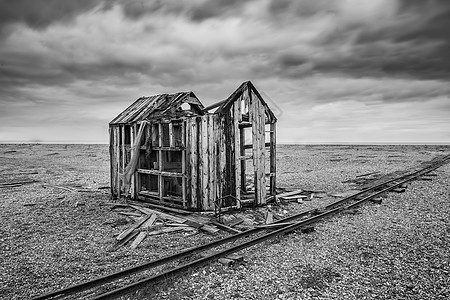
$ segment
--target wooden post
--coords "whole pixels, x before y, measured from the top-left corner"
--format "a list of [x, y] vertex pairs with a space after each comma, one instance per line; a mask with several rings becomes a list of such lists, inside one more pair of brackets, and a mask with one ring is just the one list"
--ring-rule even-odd
[[241, 187], [242, 191], [246, 192], [246, 159], [244, 157], [243, 159], [241, 158], [246, 156], [245, 155], [245, 147], [244, 149], [245, 141], [245, 130], [244, 128], [240, 128], [239, 136], [240, 140], [240, 149], [239, 153], [241, 157], [240, 164], [241, 168], [241, 176], [240, 174], [241, 182]]
[[[159, 193], [160, 203], [164, 202], [163, 201], [163, 179], [161, 174], [159, 174], [158, 177]], [[158, 151], [158, 164], [159, 172], [162, 172], [163, 170], [163, 153], [161, 149], [161, 147]], [[162, 132], [162, 124], [160, 123], [158, 124], [159, 142], [159, 146], [162, 147], [162, 139], [163, 141]]]
[[186, 168], [186, 153], [187, 153], [185, 145], [185, 139], [186, 129], [185, 131], [186, 126], [186, 122], [181, 123], [181, 146], [183, 147], [182, 154], [182, 171], [183, 175], [182, 180], [182, 192], [183, 208], [187, 208], [187, 200], [186, 193], [187, 195], [186, 186], [187, 175]]
[[199, 173], [198, 175], [199, 170], [198, 165], [198, 151], [199, 141], [197, 121], [197, 117], [195, 117], [191, 119], [190, 118], [189, 122], [191, 126], [190, 131], [190, 141], [189, 145], [190, 149], [190, 157], [191, 179], [191, 187], [190, 185], [191, 193], [191, 208], [198, 209], [198, 203], [200, 200], [198, 197], [199, 193], [198, 192], [199, 188], [198, 181]]
[[[138, 149], [134, 149], [135, 135], [136, 131], [135, 130], [136, 123], [130, 126], [130, 153], [132, 158], [135, 154], [137, 150], [139, 154], [139, 150]], [[130, 194], [131, 198], [135, 199], [135, 174], [136, 173], [132, 174], [130, 182]]]
[[171, 147], [171, 148], [175, 146], [174, 140], [173, 125], [172, 123], [169, 123], [169, 147]]
[[276, 123], [271, 123], [270, 126], [270, 175], [271, 173], [270, 182], [270, 194], [272, 195], [276, 195]]
[[214, 208], [215, 196], [215, 190], [216, 174], [215, 161], [217, 157], [215, 153], [215, 136], [214, 115], [208, 115], [208, 144], [209, 176], [209, 188], [208, 205], [208, 209]]
[[240, 151], [241, 153], [240, 138], [239, 126], [240, 112], [241, 100], [237, 100], [233, 105], [233, 117], [234, 139], [234, 161], [235, 183], [234, 181], [235, 189], [235, 196], [237, 200], [237, 208], [240, 208], [241, 190], [241, 166]]
[[202, 116], [201, 119], [201, 164], [200, 162], [201, 170], [202, 182], [201, 186], [202, 196], [202, 206], [201, 208], [205, 210], [208, 209], [209, 185], [209, 160], [208, 137], [208, 116]]
[[[121, 125], [121, 143], [122, 141], [121, 148], [121, 169], [120, 169], [122, 174], [124, 174], [125, 170], [126, 155], [125, 142], [125, 125]], [[122, 182], [123, 184], [123, 179], [124, 177], [122, 175]], [[121, 197], [121, 189], [119, 192], [119, 193]], [[122, 187], [121, 188], [122, 190]]]

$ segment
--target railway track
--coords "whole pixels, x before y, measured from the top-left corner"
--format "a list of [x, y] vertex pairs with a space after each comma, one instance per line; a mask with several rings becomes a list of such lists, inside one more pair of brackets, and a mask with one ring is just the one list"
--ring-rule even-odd
[[[376, 185], [334, 202], [320, 209], [313, 209], [279, 220], [273, 223], [280, 223], [280, 229], [272, 229], [256, 228], [196, 247], [187, 249], [173, 255], [168, 256], [104, 276], [87, 281], [32, 298], [34, 300], [39, 300], [66, 297], [70, 297], [94, 299], [111, 299], [126, 295], [170, 277], [206, 264], [212, 261], [278, 236], [288, 233], [319, 221], [343, 211], [354, 208], [366, 202], [435, 170], [445, 164], [450, 163], [450, 155], [434, 159], [420, 168], [398, 177]], [[166, 269], [152, 275], [145, 275], [145, 277], [126, 284], [120, 283], [126, 280], [133, 281], [133, 277], [154, 269], [158, 267], [178, 262], [179, 266]], [[215, 251], [200, 258], [180, 264], [180, 260], [215, 249]], [[105, 285], [113, 285], [108, 292], [98, 292], [98, 287], [105, 289]], [[227, 244], [231, 244], [218, 251], [217, 248]], [[236, 245], [235, 241], [243, 241]]]

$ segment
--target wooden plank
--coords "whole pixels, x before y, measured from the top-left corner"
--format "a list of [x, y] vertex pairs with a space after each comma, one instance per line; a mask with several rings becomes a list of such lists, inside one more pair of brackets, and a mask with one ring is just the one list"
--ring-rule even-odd
[[216, 134], [215, 130], [215, 115], [208, 115], [208, 139], [209, 161], [209, 190], [208, 209], [214, 209], [214, 203], [216, 199], [215, 197], [216, 193], [216, 172], [215, 161], [217, 157], [215, 151], [215, 138]]
[[[161, 174], [159, 174], [158, 177], [158, 182], [159, 200], [161, 204], [163, 201], [163, 179]], [[158, 150], [158, 170], [161, 171], [163, 170], [163, 154], [162, 150]], [[158, 125], [159, 141], [159, 145], [162, 146], [162, 139], [163, 141], [162, 132], [162, 125], [160, 122]]]
[[240, 201], [237, 201], [237, 208], [240, 208], [241, 188], [241, 162], [240, 158], [241, 154], [240, 153], [241, 149], [239, 125], [240, 109], [241, 103], [240, 99], [233, 104], [233, 110], [234, 116], [233, 116], [234, 142], [235, 156], [234, 154], [235, 159], [234, 163], [235, 181], [234, 186], [235, 184], [235, 197]]
[[173, 124], [171, 123], [169, 123], [169, 147], [175, 147], [174, 139], [173, 128]]
[[166, 211], [184, 215], [190, 215], [192, 212], [184, 210], [173, 208], [168, 207], [160, 205], [148, 203], [144, 203], [136, 202], [133, 201], [129, 203], [131, 204], [150, 208], [154, 208]]
[[136, 249], [140, 243], [144, 240], [147, 235], [147, 232], [143, 231], [138, 234], [136, 238], [133, 242], [130, 247], [132, 249]]
[[141, 214], [133, 212], [118, 212], [118, 214], [124, 215], [126, 216], [139, 217], [143, 216]]
[[130, 233], [127, 237], [119, 241], [114, 245], [113, 249], [114, 251], [116, 250], [127, 243], [137, 235], [138, 235], [139, 231], [138, 230], [134, 230], [134, 231]]
[[114, 130], [114, 126], [109, 125], [109, 145], [110, 165], [110, 184], [111, 194], [114, 198], [115, 177], [115, 164], [114, 153], [115, 147]]
[[120, 171], [121, 173], [120, 167], [121, 163], [120, 152], [120, 126], [116, 126], [115, 128], [116, 142], [116, 154], [115, 156], [117, 165], [116, 166], [116, 177], [117, 181], [116, 190], [116, 196], [120, 198], [121, 183], [120, 178]]
[[276, 195], [276, 123], [271, 123], [270, 126], [270, 173], [273, 173], [273, 176], [270, 177], [270, 195]]
[[[132, 124], [134, 125], [130, 126], [130, 137], [131, 151], [130, 149], [131, 157], [133, 157], [134, 156], [136, 151], [139, 151], [139, 149], [135, 149], [134, 147], [135, 137], [136, 132], [135, 129], [136, 124]], [[130, 197], [134, 199], [136, 195], [135, 194], [135, 179], [136, 173], [135, 173], [133, 174], [132, 174], [130, 182]]]
[[184, 223], [187, 219], [180, 217], [175, 216], [165, 213], [153, 210], [149, 208], [137, 206], [135, 205], [129, 205], [135, 209], [144, 213], [150, 217], [150, 215], [155, 214], [159, 217], [163, 219], [166, 219], [175, 222], [180, 223]]
[[261, 204], [266, 204], [266, 193], [267, 195], [265, 170], [266, 168], [266, 160], [265, 137], [265, 108], [262, 104], [258, 98], [259, 114], [259, 125], [260, 145], [259, 143], [260, 149], [260, 161], [259, 174], [261, 182], [260, 194]]
[[249, 119], [252, 124], [252, 149], [253, 157], [254, 179], [254, 184], [255, 194], [254, 205], [258, 205], [260, 202], [260, 180], [258, 171], [259, 167], [259, 149], [260, 149], [259, 145], [258, 124], [258, 117], [257, 115], [259, 110], [257, 108], [258, 103], [257, 99], [253, 99], [250, 88], [249, 90], [249, 96], [251, 100], [249, 109], [250, 113]]
[[198, 118], [193, 118], [189, 121], [191, 121], [190, 145], [190, 161], [191, 179], [191, 183], [190, 187], [191, 191], [191, 208], [196, 209], [199, 207], [198, 203], [201, 199], [198, 199], [199, 192], [198, 179], [198, 170], [199, 172], [198, 163], [198, 148], [199, 142], [198, 129], [197, 122]]
[[172, 227], [170, 228], [165, 228], [158, 230], [150, 232], [147, 233], [148, 236], [157, 235], [165, 233], [174, 232], [185, 230], [185, 227]]
[[186, 176], [182, 173], [178, 173], [172, 172], [161, 171], [150, 169], [138, 169], [137, 171], [138, 173], [147, 174], [159, 175], [171, 177], [184, 177]]
[[300, 193], [304, 191], [301, 189], [298, 190], [296, 190], [289, 192], [278, 194], [277, 197], [285, 197], [289, 196], [301, 194]]
[[138, 228], [144, 223], [151, 217], [150, 215], [147, 215], [143, 216], [134, 224], [118, 235], [116, 238], [119, 241], [125, 238], [136, 229]]
[[[245, 132], [244, 128], [240, 128], [239, 130], [240, 148], [240, 153], [239, 151], [241, 161], [240, 162], [240, 167], [241, 175], [240, 173], [241, 183], [241, 190], [245, 192], [246, 192], [246, 161], [245, 161], [247, 158], [245, 154], [245, 150], [244, 146], [245, 142]], [[253, 158], [252, 154], [248, 159], [253, 159]], [[244, 157], [246, 159], [241, 159]]]
[[[181, 152], [182, 168], [181, 167], [182, 171], [183, 175], [184, 175], [182, 179], [182, 194], [183, 204], [183, 208], [187, 208], [187, 200], [186, 193], [187, 195], [186, 188], [186, 150], [185, 150]], [[185, 132], [185, 128], [186, 124], [184, 121], [181, 125], [181, 142], [184, 147]]]
[[201, 147], [202, 151], [200, 157], [201, 155], [201, 166], [202, 182], [201, 186], [202, 194], [202, 207], [201, 205], [202, 210], [208, 210], [209, 206], [208, 204], [209, 192], [209, 160], [208, 127], [208, 116], [201, 117]]
[[157, 215], [155, 214], [151, 214], [150, 218], [144, 223], [143, 224], [141, 227], [143, 229], [151, 227], [155, 222], [157, 219]]

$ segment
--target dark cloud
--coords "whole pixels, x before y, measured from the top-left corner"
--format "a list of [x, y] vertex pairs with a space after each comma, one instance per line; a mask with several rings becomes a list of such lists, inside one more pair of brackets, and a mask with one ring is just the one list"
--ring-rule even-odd
[[55, 22], [68, 22], [78, 15], [87, 11], [91, 10], [96, 7], [101, 7], [105, 9], [111, 6], [104, 1], [96, 0], [79, 0], [75, 1], [69, 0], [16, 0], [12, 1], [6, 0], [0, 0], [0, 30], [5, 31], [10, 24], [21, 23], [25, 24], [29, 27], [37, 29], [45, 28]]
[[122, 0], [124, 1], [118, 1], [126, 17], [133, 19], [139, 19], [157, 13], [169, 16], [183, 16], [190, 20], [190, 21], [199, 22], [214, 18], [220, 18], [235, 13], [239, 14], [239, 9], [249, 1], [235, 0], [216, 0], [194, 1], [188, 1], [190, 2], [172, 0], [164, 1]]

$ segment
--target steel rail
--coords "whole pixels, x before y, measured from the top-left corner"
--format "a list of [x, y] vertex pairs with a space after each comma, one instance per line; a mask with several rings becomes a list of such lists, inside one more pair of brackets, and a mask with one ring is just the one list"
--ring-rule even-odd
[[[187, 270], [193, 268], [201, 266], [208, 262], [252, 246], [282, 234], [288, 233], [306, 225], [316, 222], [324, 218], [335, 214], [344, 210], [352, 208], [393, 189], [405, 183], [413, 180], [440, 167], [450, 159], [450, 155], [438, 163], [424, 168], [415, 172], [401, 176], [399, 178], [409, 177], [401, 181], [363, 198], [355, 203], [343, 208], [341, 207], [334, 208], [293, 224], [271, 232], [251, 240], [221, 251], [185, 264], [178, 267], [128, 285], [94, 297], [93, 300], [110, 299], [113, 297], [118, 297], [148, 285], [151, 283], [155, 283], [168, 277]], [[351, 198], [362, 193], [358, 193], [346, 198]], [[379, 186], [386, 185], [386, 182], [379, 185]], [[339, 202], [342, 203], [341, 199]], [[374, 189], [375, 187], [370, 188]]]
[[[58, 290], [54, 291], [32, 298], [32, 300], [42, 300], [51, 298], [59, 295], [72, 294], [84, 291], [97, 286], [108, 283], [114, 280], [162, 265], [198, 252], [222, 245], [259, 232], [265, 230], [264, 228], [256, 228], [215, 241], [200, 246], [189, 248], [173, 255], [169, 255], [157, 260], [148, 262], [116, 272], [90, 280]], [[418, 171], [404, 175], [394, 179], [379, 184], [334, 202], [329, 205], [322, 209], [330, 209], [349, 201], [392, 182], [421, 173], [435, 165], [431, 165]], [[285, 223], [313, 213], [318, 209], [313, 209], [275, 221], [274, 223]], [[377, 196], [404, 183], [404, 181], [392, 187], [388, 188], [376, 193]], [[442, 163], [445, 159], [450, 159], [450, 154], [439, 161], [440, 165], [428, 171], [430, 172], [446, 162]], [[372, 197], [368, 196], [357, 202], [361, 203], [376, 196]], [[328, 211], [313, 217], [314, 219], [318, 216], [328, 215]], [[408, 178], [405, 182], [413, 180], [413, 178]]]

